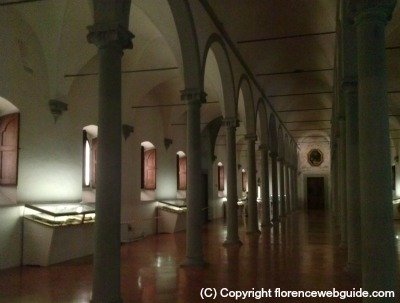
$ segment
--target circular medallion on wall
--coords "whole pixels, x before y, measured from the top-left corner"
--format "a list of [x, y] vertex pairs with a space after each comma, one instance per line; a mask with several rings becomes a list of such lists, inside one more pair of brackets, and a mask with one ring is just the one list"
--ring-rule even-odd
[[313, 150], [309, 151], [307, 158], [310, 165], [315, 167], [320, 166], [324, 159], [323, 158], [323, 153], [318, 149], [311, 149]]

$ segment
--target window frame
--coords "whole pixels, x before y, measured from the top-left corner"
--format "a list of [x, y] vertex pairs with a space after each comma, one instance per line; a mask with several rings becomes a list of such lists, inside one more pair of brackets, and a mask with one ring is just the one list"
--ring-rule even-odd
[[[177, 154], [176, 157], [176, 162], [177, 170], [176, 168], [177, 174], [177, 190], [187, 190], [187, 155], [181, 156]], [[181, 175], [185, 174], [185, 182], [183, 183], [181, 183], [182, 180]], [[184, 160], [184, 168], [185, 166], [184, 173], [181, 169], [183, 164], [180, 162], [183, 162]]]
[[[141, 189], [144, 190], [156, 190], [157, 186], [157, 176], [156, 178], [157, 172], [157, 155], [156, 148], [145, 149], [145, 147], [141, 145]], [[154, 153], [154, 179], [153, 181], [154, 185], [152, 186], [147, 182], [148, 178], [146, 180], [146, 176], [148, 177], [150, 169], [147, 167], [148, 163], [146, 161], [146, 157], [150, 157], [149, 153]]]
[[218, 166], [217, 178], [218, 180], [218, 191], [224, 191], [225, 189], [225, 177], [224, 168], [223, 164], [219, 165]]

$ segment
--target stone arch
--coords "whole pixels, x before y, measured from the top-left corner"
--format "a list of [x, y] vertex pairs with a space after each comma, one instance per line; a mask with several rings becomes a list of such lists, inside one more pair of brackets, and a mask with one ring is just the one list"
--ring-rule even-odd
[[269, 130], [267, 112], [265, 104], [263, 99], [261, 98], [260, 98], [257, 104], [256, 114], [258, 123], [257, 126], [259, 138], [258, 138], [261, 144], [269, 145]]
[[195, 88], [203, 89], [203, 74], [201, 69], [200, 56], [197, 35], [192, 13], [188, 1], [182, 1], [168, 0], [169, 5], [174, 19], [180, 42], [185, 88], [190, 89], [197, 89]]
[[284, 159], [285, 158], [285, 154], [284, 137], [282, 125], [279, 125], [278, 130], [278, 153], [279, 157]]
[[291, 150], [289, 141], [289, 137], [287, 133], [285, 133], [284, 138], [284, 157], [286, 162], [290, 163], [290, 150]]
[[269, 120], [269, 130], [270, 136], [269, 141], [270, 151], [273, 153], [277, 154], [278, 152], [278, 137], [277, 132], [276, 121], [275, 117], [271, 112]]
[[291, 138], [290, 143], [290, 160], [292, 165], [294, 166], [295, 164], [295, 157], [296, 145], [295, 143]]
[[223, 98], [219, 100], [222, 109], [223, 117], [236, 117], [236, 112], [234, 100], [235, 100], [235, 88], [232, 67], [226, 46], [221, 37], [214, 33], [209, 38], [207, 42], [203, 55], [202, 67], [201, 72], [202, 77], [201, 78], [202, 83], [201, 87], [204, 87], [205, 72], [207, 59], [210, 51], [214, 54], [217, 63], [220, 76], [221, 77]]
[[243, 74], [240, 78], [236, 94], [237, 110], [238, 115], [239, 113], [241, 104], [239, 104], [242, 97], [243, 99], [244, 110], [245, 126], [247, 134], [256, 134], [256, 124], [254, 104], [253, 95], [248, 77]]

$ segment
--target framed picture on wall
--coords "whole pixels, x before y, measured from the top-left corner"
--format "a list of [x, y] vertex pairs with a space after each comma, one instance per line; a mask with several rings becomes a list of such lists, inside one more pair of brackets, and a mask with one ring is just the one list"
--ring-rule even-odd
[[307, 156], [308, 161], [310, 165], [316, 167], [321, 165], [324, 159], [323, 157], [323, 153], [318, 149], [313, 149], [311, 150], [310, 150]]

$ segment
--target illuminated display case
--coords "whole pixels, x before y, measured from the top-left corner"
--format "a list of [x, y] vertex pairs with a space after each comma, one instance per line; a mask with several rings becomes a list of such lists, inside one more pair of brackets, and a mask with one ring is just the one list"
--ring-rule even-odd
[[58, 226], [80, 224], [89, 223], [93, 223], [95, 219], [95, 209], [94, 204], [72, 203], [66, 203], [64, 204], [26, 204], [24, 211], [24, 217], [31, 220], [44, 224], [51, 226]]
[[157, 211], [158, 209], [157, 232], [160, 233], [173, 233], [187, 229], [186, 228], [186, 216], [187, 208], [185, 200], [164, 200], [162, 201], [158, 201], [158, 206]]
[[93, 254], [95, 210], [94, 203], [87, 204], [81, 203], [60, 203], [58, 204], [26, 204], [24, 209], [23, 232], [23, 264], [45, 266]]
[[158, 207], [163, 210], [169, 211], [177, 213], [182, 213], [187, 211], [186, 201], [184, 200], [167, 200], [163, 201], [158, 201]]

